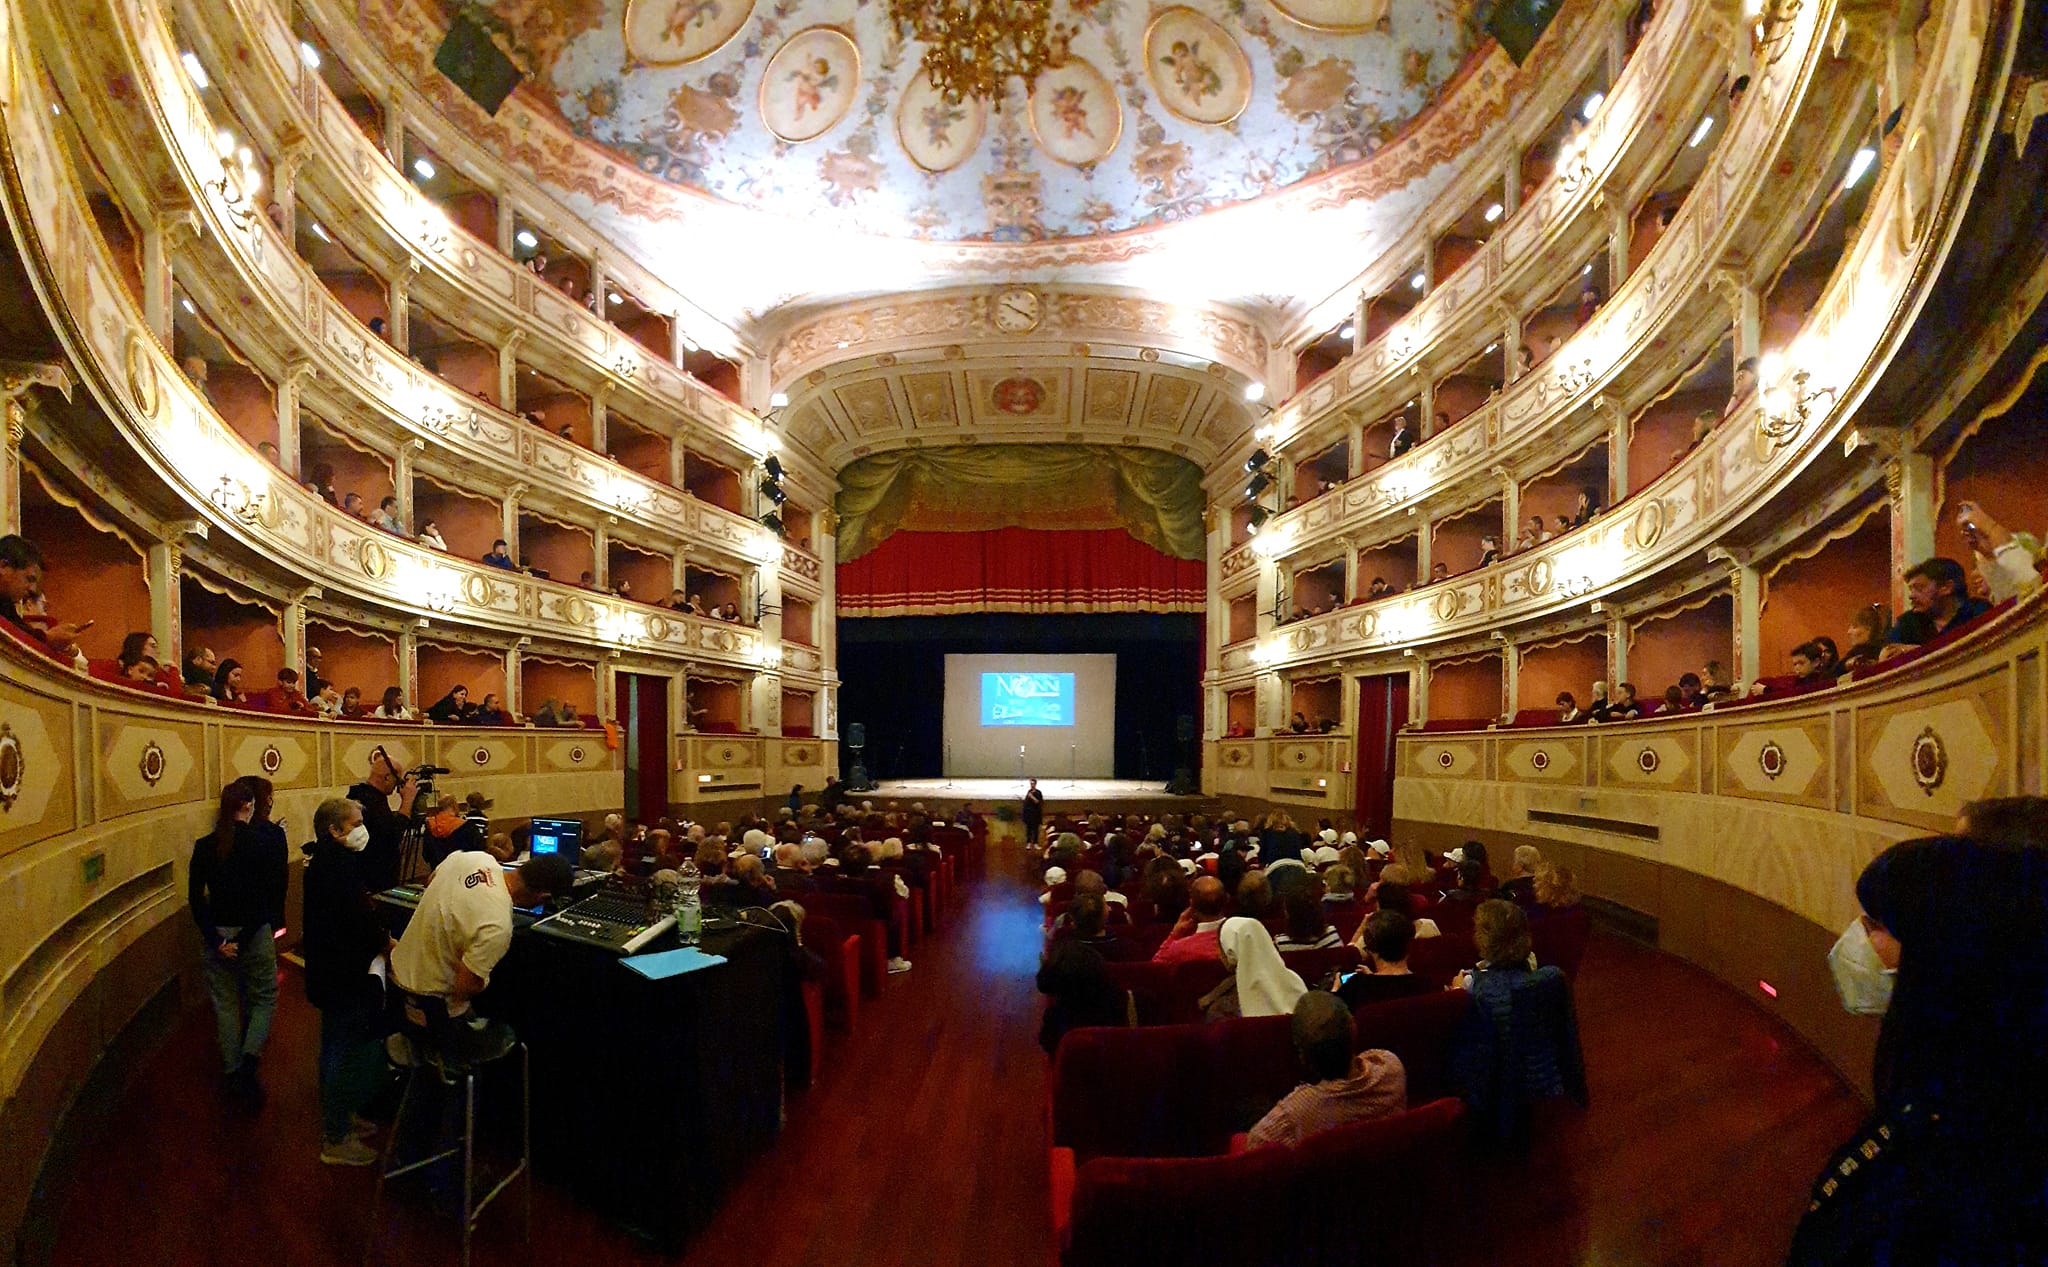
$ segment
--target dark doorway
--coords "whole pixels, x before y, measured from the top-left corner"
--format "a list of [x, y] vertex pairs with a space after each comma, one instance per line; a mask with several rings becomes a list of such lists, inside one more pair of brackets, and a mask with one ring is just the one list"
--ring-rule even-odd
[[625, 726], [625, 750], [626, 766], [624, 815], [648, 824], [667, 814], [668, 800], [670, 727], [668, 713], [669, 679], [650, 675], [621, 673], [616, 680]]
[[1409, 678], [1404, 674], [1386, 674], [1359, 678], [1359, 714], [1357, 732], [1355, 814], [1359, 831], [1368, 838], [1389, 839], [1394, 809], [1392, 803], [1395, 769], [1395, 734], [1408, 720]]

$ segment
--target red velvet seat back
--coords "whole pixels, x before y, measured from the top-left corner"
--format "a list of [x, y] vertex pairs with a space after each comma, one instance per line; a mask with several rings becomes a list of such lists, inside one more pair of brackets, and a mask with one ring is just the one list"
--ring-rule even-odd
[[1558, 966], [1570, 980], [1575, 978], [1584, 954], [1590, 931], [1590, 914], [1583, 905], [1575, 904], [1564, 908], [1534, 907], [1530, 913], [1531, 944], [1540, 966]]
[[1284, 964], [1299, 975], [1305, 984], [1314, 989], [1332, 970], [1348, 970], [1357, 966], [1360, 961], [1359, 953], [1348, 945], [1321, 949], [1299, 950], [1283, 950], [1282, 957]]
[[1428, 978], [1440, 985], [1447, 985], [1458, 971], [1475, 966], [1477, 954], [1470, 930], [1456, 931], [1445, 929], [1442, 936], [1435, 938], [1419, 938], [1412, 942], [1407, 962], [1411, 971]]
[[1215, 1073], [1212, 1049], [1197, 1026], [1155, 1026], [1135, 1028], [1085, 1028], [1069, 1031], [1057, 1050], [1052, 1070], [1051, 1103], [1052, 1144], [1073, 1149], [1082, 1160], [1095, 1156], [1194, 1156], [1225, 1151], [1230, 1133], [1212, 1126], [1209, 1106]]
[[1354, 1015], [1356, 1049], [1381, 1048], [1392, 1052], [1402, 1060], [1407, 1079], [1409, 1104], [1421, 1104], [1450, 1093], [1449, 1065], [1451, 1048], [1470, 1007], [1470, 995], [1463, 991], [1444, 991], [1364, 1006]]

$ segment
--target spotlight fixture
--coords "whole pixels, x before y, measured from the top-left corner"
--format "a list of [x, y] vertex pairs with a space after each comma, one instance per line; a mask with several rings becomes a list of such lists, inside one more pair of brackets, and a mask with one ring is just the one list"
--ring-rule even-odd
[[195, 52], [188, 50], [181, 53], [181, 60], [189, 76], [196, 87], [203, 91], [210, 87], [210, 77]]
[[322, 241], [331, 243], [332, 239], [324, 226], [317, 221], [311, 222], [311, 232]]
[[1245, 494], [1246, 498], [1255, 498], [1273, 483], [1272, 477], [1265, 472], [1261, 471], [1252, 476], [1246, 487]]
[[1271, 460], [1270, 456], [1264, 448], [1257, 448], [1245, 463], [1245, 469], [1248, 473], [1257, 471], [1266, 466]]
[[785, 472], [778, 458], [770, 454], [765, 460], [763, 466], [768, 478], [779, 482], [784, 478]]
[[772, 394], [769, 402], [771, 409], [780, 409], [786, 407], [789, 403], [789, 398], [786, 392], [778, 391]]
[[1248, 533], [1255, 536], [1265, 523], [1271, 518], [1272, 512], [1262, 506], [1254, 506], [1249, 513], [1248, 526]]
[[1877, 157], [1876, 151], [1868, 146], [1857, 150], [1852, 159], [1842, 186], [1844, 190], [1852, 189], [1863, 177], [1874, 163]]
[[786, 536], [786, 527], [780, 515], [775, 511], [769, 511], [759, 517], [758, 522], [780, 538]]
[[1411, 288], [1419, 291], [1424, 289], [1427, 284], [1426, 274], [1418, 271], [1410, 280]]
[[787, 496], [778, 481], [772, 478], [764, 478], [760, 483], [759, 488], [762, 495], [770, 501], [779, 506], [786, 502]]

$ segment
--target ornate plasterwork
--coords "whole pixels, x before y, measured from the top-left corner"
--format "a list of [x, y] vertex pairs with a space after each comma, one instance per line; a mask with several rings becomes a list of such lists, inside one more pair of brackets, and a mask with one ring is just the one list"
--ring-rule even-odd
[[[1135, 293], [1043, 286], [1029, 289], [1038, 302], [1038, 318], [1027, 334], [1040, 345], [1058, 341], [1119, 342], [1134, 348], [1167, 349], [1191, 357], [1221, 362], [1248, 377], [1263, 377], [1269, 347], [1265, 335], [1250, 318], [1208, 305], [1170, 303]], [[995, 304], [1006, 291], [979, 289], [928, 295], [911, 295], [842, 307], [806, 319], [780, 332], [770, 349], [770, 376], [781, 385], [812, 369], [867, 354], [956, 344], [972, 355], [976, 343], [1016, 341], [1017, 336], [994, 323]]]

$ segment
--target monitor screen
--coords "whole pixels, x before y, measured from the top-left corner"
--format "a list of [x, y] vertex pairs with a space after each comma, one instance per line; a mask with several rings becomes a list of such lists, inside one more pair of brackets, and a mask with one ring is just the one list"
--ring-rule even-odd
[[534, 817], [531, 824], [530, 853], [534, 856], [558, 854], [566, 859], [573, 868], [579, 861], [583, 826], [579, 820], [560, 820]]

